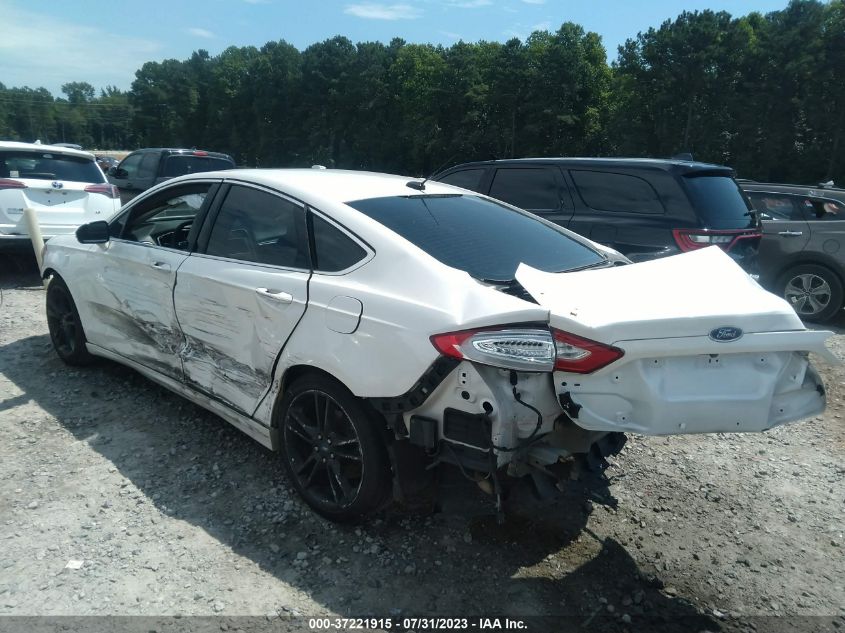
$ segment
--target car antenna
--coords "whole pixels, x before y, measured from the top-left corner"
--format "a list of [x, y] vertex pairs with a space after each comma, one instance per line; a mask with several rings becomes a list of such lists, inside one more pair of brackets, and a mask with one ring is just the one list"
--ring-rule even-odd
[[429, 180], [454, 159], [457, 153], [454, 153], [428, 176], [421, 181], [413, 180], [406, 182], [407, 187], [420, 191], [424, 191], [426, 182]]

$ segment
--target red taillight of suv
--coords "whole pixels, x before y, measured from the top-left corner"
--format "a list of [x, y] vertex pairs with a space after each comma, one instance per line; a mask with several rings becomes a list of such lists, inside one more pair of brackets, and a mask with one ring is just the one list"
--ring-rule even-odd
[[686, 252], [715, 245], [721, 247], [725, 252], [729, 251], [741, 240], [762, 238], [762, 232], [757, 230], [750, 231], [746, 230], [715, 230], [689, 229], [673, 229], [673, 236], [678, 247], [682, 252]]
[[0, 178], [0, 190], [7, 189], [24, 189], [28, 186], [22, 182], [12, 179]]
[[624, 355], [623, 350], [555, 329], [510, 327], [512, 328], [487, 328], [439, 334], [431, 337], [433, 346], [444, 355], [463, 360], [467, 360], [502, 368], [520, 371], [549, 372], [557, 370], [573, 373], [585, 374], [593, 372], [615, 361]]
[[109, 184], [101, 183], [103, 184], [93, 184], [85, 187], [84, 191], [88, 193], [95, 193], [105, 195], [110, 198], [115, 199], [119, 199], [119, 191], [116, 186]]

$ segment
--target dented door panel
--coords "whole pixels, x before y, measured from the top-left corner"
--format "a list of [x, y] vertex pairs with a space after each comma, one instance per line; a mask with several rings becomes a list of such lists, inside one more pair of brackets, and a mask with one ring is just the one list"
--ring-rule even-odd
[[82, 296], [91, 317], [86, 330], [89, 341], [178, 380], [182, 380], [182, 368], [179, 354], [182, 344], [182, 337], [173, 307], [172, 295], [177, 269], [187, 257], [186, 253], [141, 243], [113, 240], [106, 245], [103, 254], [95, 260], [96, 280]]
[[275, 362], [284, 344], [306, 309], [309, 272], [283, 269], [195, 254], [180, 267], [174, 295], [174, 304], [184, 336], [184, 344], [181, 353], [187, 383], [244, 413], [252, 414], [269, 388]]

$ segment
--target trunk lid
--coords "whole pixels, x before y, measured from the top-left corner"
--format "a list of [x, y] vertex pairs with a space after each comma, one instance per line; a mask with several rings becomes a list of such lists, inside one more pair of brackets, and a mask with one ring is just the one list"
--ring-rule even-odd
[[567, 273], [546, 273], [522, 264], [516, 272], [515, 278], [542, 306], [550, 310], [550, 325], [565, 331], [609, 344], [630, 340], [709, 336], [712, 331], [721, 328], [740, 328], [743, 333], [805, 331], [804, 325], [786, 301], [763, 289], [727, 255], [716, 246], [678, 255], [625, 266]]

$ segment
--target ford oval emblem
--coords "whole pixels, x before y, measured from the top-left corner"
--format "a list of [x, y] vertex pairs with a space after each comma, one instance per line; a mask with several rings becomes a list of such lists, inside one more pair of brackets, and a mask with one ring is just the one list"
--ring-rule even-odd
[[729, 326], [724, 326], [713, 329], [709, 334], [709, 337], [716, 342], [731, 342], [741, 338], [743, 334], [743, 330], [737, 327]]

